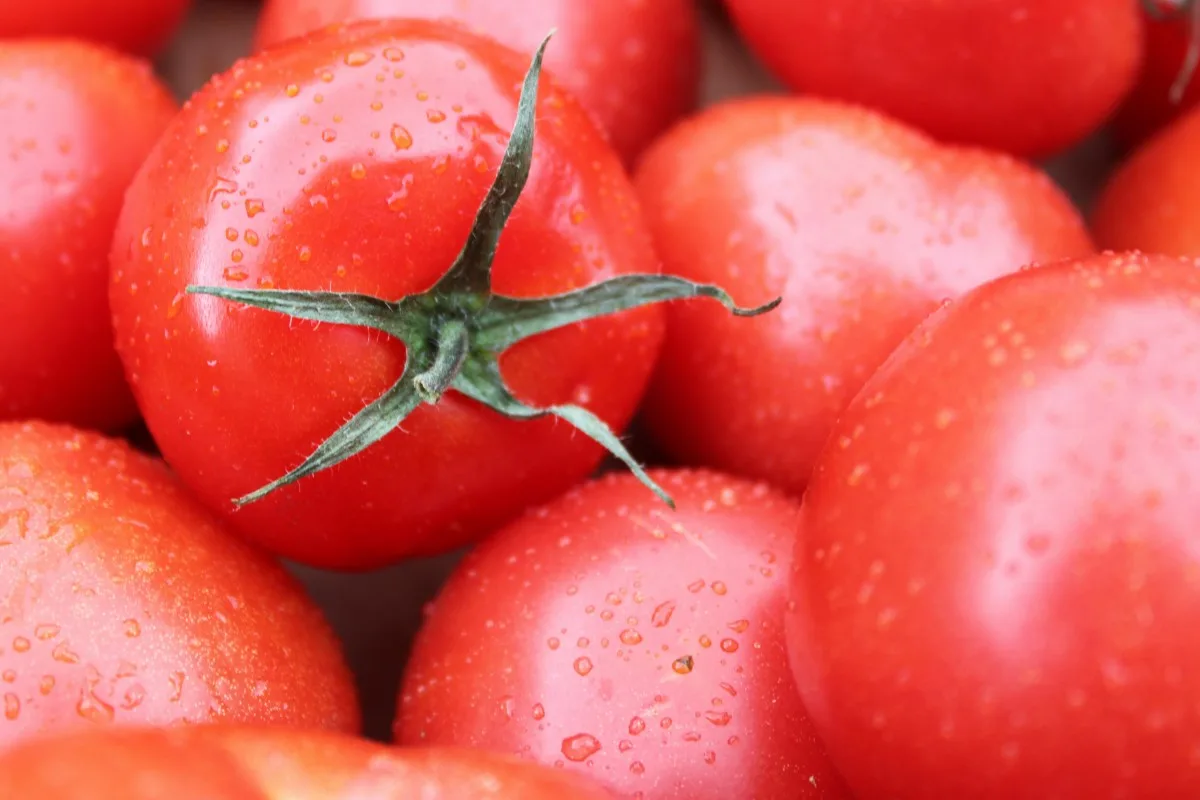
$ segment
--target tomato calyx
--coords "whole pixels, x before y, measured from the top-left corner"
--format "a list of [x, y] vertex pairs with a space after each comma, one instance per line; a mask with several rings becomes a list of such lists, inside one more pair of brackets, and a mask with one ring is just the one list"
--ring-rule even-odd
[[1196, 0], [1141, 0], [1141, 5], [1146, 15], [1153, 20], [1160, 22], [1175, 20], [1186, 15], [1188, 27], [1188, 44], [1178, 73], [1169, 90], [1169, 98], [1172, 104], [1179, 105], [1200, 64], [1200, 3]]
[[499, 354], [519, 341], [578, 322], [668, 300], [702, 297], [715, 299], [736, 316], [756, 316], [779, 306], [780, 298], [756, 308], [741, 308], [719, 287], [654, 273], [622, 275], [575, 291], [541, 298], [511, 298], [491, 292], [491, 269], [500, 236], [528, 178], [533, 156], [536, 99], [542, 59], [552, 31], [538, 47], [522, 84], [515, 121], [497, 174], [478, 210], [464, 246], [446, 273], [426, 292], [392, 300], [358, 293], [230, 288], [190, 285], [186, 292], [214, 297], [298, 319], [371, 328], [403, 341], [407, 359], [401, 376], [385, 393], [357, 413], [318, 446], [300, 465], [263, 487], [233, 501], [238, 506], [252, 503], [279, 489], [351, 458], [392, 432], [422, 403], [436, 404], [450, 388], [512, 419], [529, 420], [552, 415], [569, 423], [620, 459], [644, 484], [673, 509], [675, 503], [632, 456], [615, 433], [597, 416], [579, 405], [528, 406], [513, 395], [500, 375]]

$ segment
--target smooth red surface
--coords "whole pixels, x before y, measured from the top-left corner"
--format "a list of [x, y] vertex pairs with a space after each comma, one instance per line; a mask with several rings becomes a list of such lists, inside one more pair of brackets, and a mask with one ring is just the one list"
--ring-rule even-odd
[[[363, 329], [295, 322], [277, 314], [183, 293], [188, 284], [358, 291], [392, 299], [429, 288], [452, 264], [499, 164], [529, 56], [438, 23], [393, 20], [325, 31], [242, 62], [196, 95], [168, 130], [132, 185], [114, 244], [112, 297], [119, 352], [156, 443], [190, 488], [229, 518], [246, 537], [277, 553], [320, 566], [359, 568], [454, 548], [586, 477], [601, 460], [601, 448], [563, 422], [508, 420], [452, 392], [437, 405], [419, 407], [398, 430], [350, 461], [232, 513], [231, 501], [294, 468], [324, 438], [399, 379], [404, 361], [403, 344]], [[631, 187], [617, 158], [578, 105], [548, 79], [542, 84], [533, 172], [500, 243], [492, 275], [495, 291], [512, 296], [546, 296], [627, 272], [656, 272], [658, 266]], [[581, 402], [618, 430], [627, 423], [645, 387], [661, 341], [664, 311], [654, 307], [580, 324], [519, 344], [502, 358], [504, 376], [517, 395], [534, 404]]]
[[1176, 8], [1166, 19], [1157, 20], [1146, 15], [1144, 26], [1144, 59], [1135, 85], [1112, 120], [1111, 128], [1121, 142], [1128, 146], [1135, 146], [1196, 105], [1200, 97], [1200, 78], [1192, 77], [1178, 103], [1171, 101], [1171, 89], [1182, 71], [1190, 38], [1190, 13], [1177, 10], [1178, 0], [1159, 0], [1159, 4], [1165, 11]]
[[5, 0], [0, 5], [0, 38], [55, 37], [83, 39], [143, 55], [153, 55], [160, 51], [183, 20], [191, 0], [101, 0], [39, 0], [35, 3], [18, 0]]
[[812, 99], [763, 97], [732, 101], [706, 111], [669, 133], [647, 155], [635, 179], [665, 272], [724, 286], [741, 304], [754, 305], [782, 295], [782, 307], [757, 319], [735, 319], [718, 308], [698, 303], [670, 305], [667, 342], [643, 410], [647, 429], [669, 455], [686, 464], [701, 464], [764, 479], [799, 494], [835, 417], [904, 335], [943, 300], [1029, 262], [1090, 253], [1092, 248], [1081, 216], [1049, 178], [1031, 166], [994, 152], [944, 147], [908, 127], [866, 110]]
[[941, 140], [988, 146], [1026, 156], [1044, 156], [1070, 146], [1101, 125], [1133, 84], [1142, 55], [1142, 24], [1137, 0], [899, 0], [811, 2], [791, 0], [725, 0], [736, 25], [758, 55], [792, 90], [870, 105], [917, 126]]
[[1200, 263], [1159, 257], [1103, 255], [1008, 276], [972, 292], [924, 322], [875, 375], [841, 417], [809, 487], [791, 583], [788, 641], [799, 687], [834, 760], [859, 798], [1177, 798], [1200, 796], [1200, 643], [1195, 626], [1200, 606], [1197, 476], [1200, 472]]
[[0, 757], [0, 797], [46, 800], [161, 800], [170, 796], [195, 800], [444, 800], [603, 800], [607, 794], [569, 775], [483, 753], [444, 749], [402, 750], [359, 739], [326, 733], [239, 727], [205, 726], [170, 730], [95, 731], [31, 743]]
[[259, 48], [332, 23], [365, 18], [401, 17], [455, 20], [520, 52], [531, 52], [551, 29], [558, 31], [544, 63], [591, 113], [627, 163], [632, 164], [644, 148], [673, 121], [693, 107], [697, 97], [700, 73], [700, 32], [693, 0], [604, 0], [600, 2], [581, 2], [577, 0], [266, 0], [257, 32]]
[[132, 450], [126, 443], [60, 426], [0, 424], [0, 706], [0, 749], [34, 736], [98, 725], [163, 725], [225, 721], [356, 731], [358, 714], [352, 681], [333, 634], [302, 588], [277, 565], [228, 534], [180, 487], [161, 462]]
[[1195, 178], [1200, 172], [1200, 110], [1193, 110], [1152, 137], [1115, 170], [1100, 193], [1092, 214], [1092, 226], [1098, 245], [1114, 249], [1133, 249], [1179, 256], [1200, 256], [1200, 182]]
[[608, 475], [511, 524], [483, 542], [463, 562], [428, 611], [404, 678], [395, 730], [398, 743], [478, 747], [517, 755], [592, 776], [623, 798], [848, 798], [816, 740], [794, 689], [788, 668], [781, 626], [789, 561], [799, 514], [798, 506], [763, 486], [704, 472], [657, 472], [653, 475], [675, 497], [679, 511], [671, 512], [629, 474]]
[[114, 430], [136, 419], [137, 412], [114, 349], [107, 293], [108, 253], [126, 186], [177, 107], [147, 64], [89, 44], [58, 41], [0, 42], [0, 251], [0, 419], [40, 418]]

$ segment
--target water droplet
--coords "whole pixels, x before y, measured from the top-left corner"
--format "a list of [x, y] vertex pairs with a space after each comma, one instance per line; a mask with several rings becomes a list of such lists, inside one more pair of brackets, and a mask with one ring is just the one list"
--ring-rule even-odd
[[140, 625], [136, 619], [130, 618], [123, 621], [123, 629], [125, 637], [134, 638], [139, 636], [141, 632]]
[[232, 227], [228, 227], [225, 232], [226, 239], [231, 242], [235, 242], [239, 237], [239, 233], [237, 229]]
[[642, 775], [645, 771], [645, 767], [643, 763], [639, 761], [633, 761], [630, 765], [629, 770], [632, 774], [637, 775]]
[[1, 676], [4, 682], [11, 683], [15, 682], [17, 675], [16, 671], [11, 669], [6, 669]]
[[541, 703], [537, 703], [532, 706], [531, 714], [535, 720], [542, 720], [545, 716], [545, 711], [544, 707]]
[[586, 212], [581, 205], [575, 204], [570, 211], [570, 220], [572, 224], [580, 224], [585, 220], [587, 216]]
[[440, 123], [446, 119], [445, 113], [436, 109], [428, 109], [426, 113], [427, 120], [431, 123]]
[[111, 723], [115, 716], [115, 710], [113, 706], [95, 696], [89, 687], [81, 690], [79, 700], [76, 706], [77, 715], [94, 723]]
[[48, 640], [57, 636], [60, 631], [60, 626], [53, 624], [43, 624], [36, 627], [34, 633], [36, 637], [41, 640]]
[[722, 689], [726, 692], [731, 696], [737, 696], [737, 692], [735, 688], [730, 684], [726, 682], [721, 682], [719, 685], [721, 689]]
[[703, 647], [706, 648], [710, 647], [712, 643], [711, 638], [707, 635], [702, 634], [698, 639], [699, 644]]
[[593, 665], [590, 659], [585, 656], [576, 659], [574, 663], [574, 670], [581, 676], [586, 676], [592, 671]]
[[732, 639], [726, 638], [721, 641], [720, 646], [723, 651], [727, 653], [732, 653], [737, 651], [739, 647], [738, 643]]
[[560, 640], [556, 637], [551, 637], [547, 640], [547, 644], [550, 650], [557, 650], [560, 645]]
[[727, 593], [727, 586], [721, 581], [714, 581], [711, 586], [711, 590], [716, 594], [722, 596]]
[[631, 629], [625, 629], [620, 633], [619, 638], [623, 644], [631, 646], [638, 644], [642, 641], [642, 636], [637, 630]]
[[602, 748], [600, 743], [592, 734], [581, 733], [564, 739], [562, 743], [561, 752], [568, 760], [575, 762], [581, 762], [592, 756]]
[[676, 607], [675, 601], [666, 601], [656, 606], [652, 613], [651, 620], [652, 624], [656, 627], [664, 627], [669, 623]]
[[123, 699], [122, 708], [126, 710], [132, 710], [139, 706], [143, 701], [145, 697], [145, 692], [144, 687], [140, 684], [134, 684], [125, 691]]
[[685, 655], [675, 660], [672, 665], [672, 669], [678, 674], [685, 675], [690, 673], [694, 667], [694, 661], [693, 657], [689, 655]]
[[618, 748], [619, 752], [627, 752], [633, 748], [633, 742], [627, 739], [623, 739], [619, 741]]
[[301, 262], [306, 262], [310, 260], [312, 255], [311, 248], [306, 245], [299, 247], [298, 257]]
[[337, 131], [333, 129], [323, 129], [321, 136], [322, 140], [327, 143], [334, 143], [337, 139]]
[[646, 726], [645, 722], [641, 717], [635, 716], [630, 721], [628, 728], [629, 733], [634, 736], [638, 735], [644, 731]]
[[222, 274], [225, 280], [232, 282], [240, 282], [245, 281], [248, 277], [248, 273], [236, 267], [231, 266], [223, 269]]
[[56, 682], [54, 677], [50, 675], [43, 675], [39, 682], [39, 691], [44, 696], [48, 695], [53, 689]]
[[499, 701], [500, 708], [506, 719], [512, 719], [515, 705], [515, 701], [513, 697], [505, 694]]
[[21, 704], [19, 697], [15, 694], [10, 692], [4, 694], [4, 701], [5, 717], [9, 720], [13, 720], [17, 719], [20, 713]]
[[252, 218], [265, 210], [265, 204], [262, 199], [254, 198], [248, 198], [245, 202], [245, 209], [248, 217]]
[[729, 712], [720, 710], [709, 710], [703, 713], [705, 717], [711, 724], [722, 727], [728, 725], [732, 720], [732, 716]]
[[226, 139], [223, 138], [218, 140], [215, 146], [216, 153], [222, 154], [228, 151], [230, 147], [230, 142]]
[[688, 591], [692, 593], [696, 593], [702, 590], [706, 585], [704, 579], [698, 579], [687, 586]]
[[374, 55], [370, 53], [362, 51], [352, 51], [344, 56], [344, 62], [347, 66], [354, 67], [361, 67], [373, 60]]
[[176, 671], [171, 673], [168, 678], [171, 688], [171, 693], [169, 697], [169, 702], [179, 702], [182, 696], [184, 682], [186, 675], [181, 671]]
[[694, 731], [688, 731], [683, 734], [682, 739], [687, 742], [692, 743], [699, 742], [702, 738], [701, 733]]
[[253, 247], [258, 245], [260, 241], [258, 234], [252, 229], [247, 229], [244, 233], [244, 240], [246, 244]]
[[390, 62], [398, 62], [404, 59], [404, 52], [400, 49], [396, 47], [388, 47], [383, 50], [383, 57]]
[[299, 94], [300, 88], [297, 84], [290, 84], [286, 87], [285, 92], [286, 96], [290, 98], [294, 98]]
[[55, 646], [51, 654], [53, 659], [61, 663], [74, 664], [79, 662], [79, 656], [69, 649], [69, 642], [64, 640]]
[[714, 764], [716, 760], [716, 752], [709, 750], [704, 752], [703, 759], [706, 764]]
[[366, 177], [367, 172], [365, 166], [360, 162], [356, 162], [351, 166], [350, 173], [351, 178], [355, 180], [361, 180]]

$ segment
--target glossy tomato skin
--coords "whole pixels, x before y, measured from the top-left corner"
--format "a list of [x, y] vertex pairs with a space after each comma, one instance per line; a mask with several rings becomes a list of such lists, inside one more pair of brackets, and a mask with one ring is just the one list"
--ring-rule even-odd
[[432, 606], [418, 636], [401, 691], [395, 733], [398, 744], [469, 746], [510, 753], [592, 776], [623, 798], [847, 798], [813, 733], [790, 679], [781, 627], [788, 562], [799, 512], [797, 505], [764, 486], [705, 472], [654, 472], [679, 505], [676, 513], [665, 509], [631, 475], [612, 473], [511, 524], [480, 544], [459, 567]]
[[1156, 19], [1146, 15], [1144, 26], [1144, 59], [1135, 85], [1111, 121], [1111, 128], [1120, 142], [1130, 147], [1136, 146], [1193, 107], [1200, 98], [1200, 82], [1194, 76], [1187, 85], [1179, 101], [1175, 103], [1171, 98], [1171, 91], [1184, 66], [1188, 44], [1191, 35], [1189, 14], [1178, 10], [1176, 0], [1157, 0], [1167, 17]]
[[196, 800], [365, 800], [476, 800], [482, 796], [499, 800], [604, 800], [607, 794], [579, 779], [558, 772], [484, 753], [432, 748], [402, 750], [351, 737], [323, 732], [231, 726], [203, 726], [194, 728], [93, 731], [37, 741], [0, 756], [0, 796], [44, 800], [157, 800], [173, 796]]
[[323, 26], [354, 19], [394, 17], [455, 20], [522, 53], [531, 53], [551, 28], [556, 30], [555, 42], [547, 52], [546, 66], [592, 115], [627, 164], [631, 164], [656, 136], [696, 104], [700, 72], [700, 33], [696, 10], [691, 0], [610, 0], [584, 3], [577, 0], [267, 0], [257, 31], [257, 43], [260, 48]]
[[1200, 186], [1194, 178], [1200, 168], [1200, 110], [1193, 110], [1148, 140], [1112, 173], [1097, 200], [1092, 216], [1092, 226], [1097, 242], [1104, 247], [1116, 249], [1134, 249], [1179, 256], [1200, 256]]
[[668, 337], [643, 409], [647, 429], [665, 453], [686, 464], [700, 464], [767, 480], [798, 495], [836, 416], [905, 334], [944, 299], [1029, 262], [1090, 253], [1092, 248], [1082, 217], [1048, 177], [1026, 164], [992, 152], [944, 147], [906, 126], [866, 110], [812, 99], [763, 97], [729, 102], [712, 108], [673, 130], [647, 154], [635, 179], [665, 272], [724, 286], [744, 305], [783, 296], [779, 310], [755, 319], [731, 321], [698, 304], [673, 304], [668, 310]]
[[5, 2], [0, 5], [0, 38], [57, 37], [87, 40], [141, 55], [153, 55], [160, 51], [183, 19], [191, 0], [104, 0], [102, 12], [94, 0], [43, 0], [39, 2]]
[[34, 417], [114, 430], [135, 420], [138, 413], [114, 349], [107, 290], [109, 248], [125, 188], [175, 110], [175, 103], [145, 63], [87, 43], [48, 41], [0, 42], [0, 146], [5, 166], [0, 171], [0, 272], [4, 287], [0, 303], [0, 420]]
[[0, 564], [0, 684], [4, 713], [0, 726], [0, 749], [35, 736], [95, 725], [164, 725], [226, 721], [355, 731], [359, 724], [353, 685], [334, 636], [300, 586], [277, 565], [231, 536], [180, 486], [160, 461], [134, 451], [125, 443], [69, 428], [36, 423], [0, 425], [0, 531], [4, 557]]
[[[184, 294], [187, 284], [357, 291], [392, 299], [429, 288], [454, 261], [500, 160], [528, 57], [446, 25], [418, 21], [363, 22], [285, 43], [214, 79], [177, 117], [135, 180], [114, 242], [112, 300], [119, 351], [155, 441], [189, 487], [213, 507], [230, 513], [231, 501], [292, 469], [323, 439], [400, 378], [404, 345], [361, 329], [293, 322], [277, 314]], [[420, 406], [400, 428], [358, 457], [239, 510], [230, 517], [242, 534], [277, 553], [319, 566], [359, 569], [418, 554], [449, 550], [585, 477], [600, 460], [601, 448], [563, 423], [510, 421], [452, 392], [436, 406]], [[556, 294], [623, 272], [657, 272], [658, 265], [632, 189], [618, 160], [579, 106], [548, 79], [542, 84], [532, 176], [502, 237], [492, 273], [496, 293], [522, 297]], [[652, 307], [555, 331], [507, 350], [500, 364], [515, 394], [532, 404], [579, 401], [619, 430], [635, 410], [662, 339], [663, 309]]]
[[1132, 85], [1141, 59], [1141, 20], [1137, 2], [1123, 0], [967, 0], [882, 0], [870, 3], [836, 0], [832, 4], [786, 0], [725, 0], [735, 23], [756, 53], [787, 85], [799, 92], [860, 103], [893, 115], [944, 141], [985, 146], [1028, 157], [1049, 155], [1078, 141], [1100, 126]]
[[930, 317], [902, 344], [842, 415], [809, 485], [792, 576], [787, 634], [797, 681], [830, 754], [859, 798], [1152, 798], [1196, 796], [1200, 789], [1195, 743], [1200, 739], [1200, 642], [1193, 633], [1200, 602], [1195, 523], [1200, 504], [1193, 486], [1200, 465], [1196, 376], [1200, 370], [1200, 263], [1160, 257], [1107, 254], [1026, 271], [985, 285]]

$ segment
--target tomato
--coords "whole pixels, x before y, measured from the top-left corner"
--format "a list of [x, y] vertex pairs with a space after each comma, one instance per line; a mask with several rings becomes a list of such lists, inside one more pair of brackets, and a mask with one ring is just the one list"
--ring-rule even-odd
[[174, 102], [146, 64], [82, 42], [0, 42], [0, 146], [7, 157], [0, 172], [0, 267], [5, 289], [0, 301], [0, 419], [42, 418], [114, 430], [135, 420], [137, 412], [113, 346], [107, 297], [108, 251], [125, 188], [175, 109]]
[[509, 525], [479, 545], [461, 564], [432, 605], [416, 641], [402, 687], [394, 733], [400, 744], [469, 746], [507, 752], [593, 776], [619, 795], [653, 798], [779, 797], [848, 798], [813, 734], [789, 675], [782, 629], [786, 581], [799, 511], [793, 502], [760, 485], [705, 472], [658, 472], [679, 506], [674, 513], [660, 507], [632, 476], [612, 473]]
[[33, 736], [97, 724], [158, 725], [228, 721], [355, 731], [359, 719], [353, 687], [334, 636], [300, 586], [274, 563], [229, 535], [183, 490], [161, 462], [100, 435], [42, 423], [0, 425], [0, 622], [0, 690], [4, 713], [0, 725], [0, 748]]
[[736, 25], [760, 58], [791, 88], [803, 93], [845, 100], [873, 107], [921, 128], [940, 140], [981, 145], [1025, 156], [1042, 156], [1064, 149], [1100, 127], [1132, 85], [1142, 56], [1140, 14], [1136, 0], [957, 0], [885, 0], [869, 3], [836, 0], [830, 4], [789, 0], [725, 0]]
[[590, 111], [628, 165], [633, 163], [640, 152], [673, 121], [691, 109], [697, 100], [700, 71], [700, 42], [698, 18], [692, 0], [608, 0], [598, 3], [582, 3], [571, 0], [267, 0], [256, 33], [259, 48], [331, 23], [363, 18], [405, 17], [454, 19], [521, 52], [531, 52], [550, 29], [557, 28], [555, 44], [546, 57], [548, 68]]
[[[1156, 15], [1146, 15], [1144, 49], [1145, 57], [1134, 88], [1125, 99], [1112, 121], [1112, 128], [1119, 140], [1130, 146], [1138, 144], [1195, 105], [1200, 98], [1200, 81], [1180, 74], [1184, 68], [1188, 46], [1192, 35], [1192, 18], [1200, 7], [1194, 3], [1183, 4], [1180, 0], [1141, 0], [1155, 3], [1160, 12]], [[1176, 99], [1172, 91], [1181, 77], [1188, 82], [1182, 85], [1182, 94]]]
[[160, 800], [170, 795], [195, 800], [367, 800], [475, 800], [484, 796], [498, 800], [603, 800], [608, 794], [562, 773], [479, 752], [438, 749], [402, 750], [346, 736], [308, 731], [199, 725], [194, 728], [92, 731], [36, 741], [0, 756], [0, 796], [44, 800]]
[[[536, 415], [571, 400], [619, 431], [640, 400], [661, 342], [664, 315], [654, 307], [603, 317], [520, 342], [502, 354], [503, 380], [480, 386], [480, 374], [492, 378], [494, 344], [525, 309], [540, 319], [556, 312], [513, 299], [540, 298], [620, 275], [657, 272], [657, 262], [632, 189], [617, 158], [578, 105], [550, 81], [537, 104], [537, 158], [489, 269], [494, 292], [453, 288], [491, 257], [463, 243], [503, 157], [527, 59], [487, 39], [435, 22], [396, 20], [331, 29], [269, 49], [210, 82], [177, 116], [131, 186], [114, 242], [111, 294], [118, 348], [150, 429], [167, 460], [203, 500], [226, 513], [244, 536], [279, 554], [314, 565], [350, 569], [452, 549], [581, 480], [600, 462], [602, 448], [560, 421], [504, 418]], [[251, 503], [248, 495], [346, 432], [344, 427], [399, 405], [403, 410], [352, 439], [383, 438], [359, 455]], [[387, 317], [361, 325], [307, 323], [219, 297], [186, 294], [190, 285], [308, 298], [304, 291], [331, 290], [312, 301], [323, 308]], [[438, 352], [439, 387], [413, 390], [414, 372]], [[498, 314], [492, 340], [463, 342], [461, 327]], [[455, 360], [442, 339], [457, 324], [455, 344], [470, 358]], [[520, 187], [501, 186], [498, 196], [514, 202]], [[248, 503], [233, 514], [235, 496]]]
[[1097, 242], [1104, 247], [1116, 249], [1134, 249], [1180, 256], [1200, 256], [1200, 187], [1193, 177], [1200, 166], [1200, 109], [1190, 112], [1147, 141], [1110, 175], [1096, 202], [1091, 221]]
[[44, 0], [35, 3], [6, 0], [0, 7], [0, 38], [57, 37], [88, 40], [143, 55], [153, 55], [161, 49], [182, 21], [190, 4], [190, 0], [104, 0], [103, 11], [98, 10], [95, 0]]
[[645, 426], [664, 452], [685, 464], [701, 464], [768, 480], [797, 494], [802, 491], [814, 460], [836, 416], [903, 336], [940, 302], [1028, 262], [1084, 254], [1093, 250], [1079, 213], [1045, 175], [1026, 164], [995, 153], [942, 146], [900, 123], [856, 107], [803, 98], [757, 98], [732, 101], [709, 109], [669, 133], [647, 154], [635, 179], [666, 273], [722, 284], [745, 303], [780, 294], [785, 298], [778, 313], [732, 324], [702, 305], [678, 304], [669, 308], [667, 341], [644, 408]]
[[1200, 262], [1129, 254], [1106, 254], [1023, 271], [981, 286], [927, 319], [888, 359], [841, 416], [812, 476], [793, 565], [787, 636], [797, 683], [830, 754], [857, 796], [898, 798], [1153, 798], [1198, 796], [1197, 743], [1200, 739], [1200, 644], [1193, 625], [1200, 612], [1200, 565], [1197, 554], [1200, 400]]

